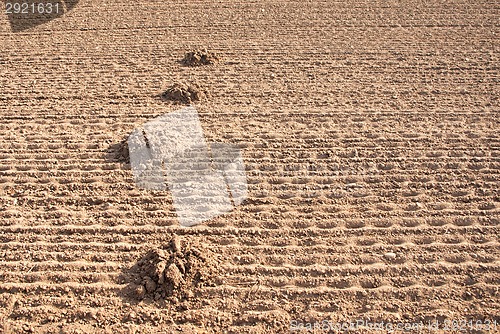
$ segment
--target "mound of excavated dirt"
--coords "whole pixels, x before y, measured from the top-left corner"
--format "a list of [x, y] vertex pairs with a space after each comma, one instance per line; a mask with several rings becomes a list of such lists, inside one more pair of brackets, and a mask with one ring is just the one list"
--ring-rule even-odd
[[166, 100], [181, 103], [189, 104], [193, 102], [199, 101], [206, 97], [207, 92], [202, 90], [198, 85], [194, 84], [189, 85], [182, 83], [175, 83], [170, 87], [163, 93], [162, 93], [161, 97]]
[[130, 163], [129, 151], [127, 139], [124, 139], [118, 143], [109, 146], [108, 149], [108, 155], [111, 160], [124, 163]]
[[206, 49], [201, 50], [196, 50], [187, 52], [181, 62], [187, 66], [194, 66], [211, 65], [216, 63], [220, 59], [215, 53], [211, 52]]
[[135, 270], [138, 275], [139, 283], [135, 290], [135, 297], [141, 299], [148, 297], [158, 300], [173, 297], [188, 298], [193, 295], [195, 290], [211, 283], [213, 274], [217, 265], [212, 254], [209, 250], [202, 248], [200, 244], [195, 246], [188, 242], [182, 241], [179, 237], [174, 236], [166, 247], [151, 250], [135, 265]]

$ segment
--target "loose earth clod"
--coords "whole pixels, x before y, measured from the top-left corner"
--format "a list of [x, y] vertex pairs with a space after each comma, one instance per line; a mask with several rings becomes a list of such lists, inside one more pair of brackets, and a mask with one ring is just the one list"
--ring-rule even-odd
[[135, 267], [139, 282], [135, 290], [135, 296], [137, 299], [150, 298], [158, 300], [171, 297], [182, 298], [188, 298], [193, 295], [195, 290], [211, 283], [213, 274], [215, 271], [215, 263], [212, 253], [198, 245], [195, 246], [191, 243], [182, 240], [178, 237], [174, 236], [167, 246], [150, 250], [143, 258], [139, 260]]
[[202, 90], [198, 85], [194, 84], [189, 85], [182, 83], [176, 83], [171, 86], [163, 93], [161, 95], [162, 99], [179, 103], [190, 104], [201, 100], [205, 98], [208, 92]]
[[113, 161], [125, 163], [130, 163], [130, 155], [128, 145], [127, 138], [126, 138], [115, 144], [109, 146], [108, 149], [109, 158]]
[[215, 53], [211, 52], [206, 49], [202, 49], [200, 50], [196, 50], [187, 52], [181, 62], [184, 66], [195, 66], [212, 65], [216, 63], [219, 59], [219, 58]]

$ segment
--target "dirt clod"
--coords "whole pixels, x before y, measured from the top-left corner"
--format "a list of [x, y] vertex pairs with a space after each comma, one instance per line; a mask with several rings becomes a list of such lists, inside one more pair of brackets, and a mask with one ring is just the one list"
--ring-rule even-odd
[[190, 104], [194, 102], [199, 101], [203, 99], [207, 96], [207, 92], [201, 89], [198, 84], [193, 84], [189, 85], [184, 83], [176, 83], [171, 86], [163, 93], [161, 94], [161, 98], [168, 101], [173, 101], [179, 103]]
[[145, 297], [146, 291], [146, 290], [143, 285], [137, 285], [133, 291], [137, 299], [143, 299]]
[[169, 297], [186, 298], [193, 296], [193, 292], [204, 285], [209, 284], [212, 280], [211, 276], [215, 271], [215, 262], [213, 257], [209, 250], [202, 248], [200, 244], [195, 245], [182, 239], [175, 235], [165, 247], [150, 250], [143, 258], [138, 261], [134, 268], [139, 280], [139, 287], [135, 289], [135, 298], [140, 299], [149, 297], [156, 300]]
[[110, 160], [118, 162], [126, 163], [130, 163], [130, 158], [128, 145], [127, 138], [124, 139], [118, 143], [109, 146], [108, 151], [108, 153]]
[[196, 50], [187, 52], [181, 62], [184, 66], [194, 66], [211, 65], [216, 63], [220, 59], [215, 53], [211, 52], [206, 49], [202, 49], [200, 50]]

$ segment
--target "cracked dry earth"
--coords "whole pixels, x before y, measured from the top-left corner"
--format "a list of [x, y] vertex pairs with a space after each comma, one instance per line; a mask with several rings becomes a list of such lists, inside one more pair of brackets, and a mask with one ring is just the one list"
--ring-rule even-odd
[[[0, 333], [288, 333], [292, 322], [367, 320], [404, 323], [447, 320], [499, 321], [499, 192], [500, 166], [498, 5], [493, 1], [280, 1], [109, 1], [82, 0], [65, 16], [20, 33], [12, 33], [6, 15], [0, 17]], [[195, 81], [211, 95], [196, 104], [207, 141], [232, 143], [242, 146], [249, 187], [248, 200], [233, 211], [194, 228], [179, 228], [169, 193], [137, 190], [121, 142], [134, 128], [154, 117], [179, 108], [156, 97], [174, 82]], [[209, 66], [182, 66], [179, 62], [188, 50], [206, 49], [221, 56], [221, 61]], [[173, 251], [171, 240], [180, 240], [180, 251]]]

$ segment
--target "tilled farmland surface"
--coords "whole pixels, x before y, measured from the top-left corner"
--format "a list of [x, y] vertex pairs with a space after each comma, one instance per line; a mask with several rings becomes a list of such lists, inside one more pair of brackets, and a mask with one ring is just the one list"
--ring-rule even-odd
[[[42, 25], [13, 33], [6, 15], [0, 16], [0, 321], [2, 333], [248, 333], [284, 333], [320, 322], [332, 332], [336, 323], [365, 321], [356, 332], [371, 332], [367, 322], [438, 324], [443, 332], [451, 322], [467, 320], [467, 332], [494, 332], [500, 329], [499, 219], [500, 215], [499, 10], [497, 1], [211, 1], [108, 1], [82, 0], [68, 13]], [[193, 228], [180, 228], [169, 191], [137, 190], [122, 141], [137, 127], [156, 116], [179, 109], [185, 101], [195, 102], [207, 141], [235, 144], [242, 148], [249, 189], [247, 200], [232, 211]], [[180, 95], [179, 101], [160, 98], [167, 87], [194, 87], [207, 94]], [[216, 61], [192, 51], [204, 50], [217, 55]]]

